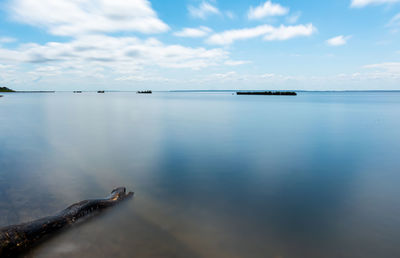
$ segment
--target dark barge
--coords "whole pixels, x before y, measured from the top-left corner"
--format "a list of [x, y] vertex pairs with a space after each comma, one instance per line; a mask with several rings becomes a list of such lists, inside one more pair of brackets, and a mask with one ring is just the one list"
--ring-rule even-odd
[[296, 96], [297, 94], [296, 92], [286, 91], [256, 91], [246, 92], [240, 91], [235, 93], [238, 95], [265, 95], [282, 96]]

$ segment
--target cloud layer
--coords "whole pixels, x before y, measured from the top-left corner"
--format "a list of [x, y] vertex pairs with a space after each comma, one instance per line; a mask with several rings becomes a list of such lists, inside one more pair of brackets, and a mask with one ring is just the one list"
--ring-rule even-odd
[[[299, 81], [307, 82], [318, 81], [318, 86], [328, 80], [332, 81], [399, 80], [400, 68], [399, 63], [394, 62], [380, 63], [359, 67], [359, 63], [353, 62], [354, 69], [365, 69], [360, 72], [343, 73], [329, 77], [306, 75], [309, 71], [326, 72], [325, 64], [336, 69], [335, 73], [342, 68], [337, 64], [327, 64], [327, 48], [316, 48], [323, 43], [330, 46], [344, 46], [352, 36], [340, 35], [327, 39], [322, 37], [328, 34], [326, 23], [316, 19], [323, 32], [312, 41], [268, 44], [267, 41], [282, 41], [300, 37], [311, 37], [317, 30], [314, 23], [298, 23], [299, 18], [307, 19], [301, 11], [290, 12], [290, 8], [272, 0], [260, 0], [258, 6], [236, 5], [229, 6], [219, 0], [220, 7], [241, 9], [218, 9], [217, 0], [191, 0], [183, 20], [178, 22], [176, 17], [169, 17], [163, 2], [156, 3], [161, 15], [157, 15], [149, 0], [7, 0], [4, 4], [8, 19], [32, 26], [42, 31], [33, 30], [22, 36], [25, 26], [20, 26], [15, 32], [12, 26], [3, 31], [10, 35], [0, 35], [0, 84], [22, 80], [36, 86], [38, 81], [47, 82], [50, 87], [70, 81], [89, 83], [107, 83], [112, 87], [126, 81], [126, 85], [137, 85], [130, 82], [155, 82], [159, 85], [168, 82], [174, 85], [181, 83], [188, 85], [204, 82], [214, 86], [226, 81], [229, 88], [235, 83], [244, 83], [251, 86], [253, 82], [266, 83], [274, 82], [284, 85], [290, 81], [296, 86]], [[246, 44], [241, 44], [240, 48], [229, 46], [235, 42], [260, 38], [264, 47], [280, 50], [280, 59], [261, 53], [265, 58], [256, 58], [252, 60], [243, 60], [258, 54]], [[374, 5], [396, 3], [400, 0], [351, 0], [351, 7], [358, 8]], [[400, 27], [400, 15], [392, 12], [387, 20], [386, 29], [390, 28], [393, 36]], [[365, 35], [353, 30], [356, 26], [350, 26], [345, 29], [360, 38]], [[339, 48], [335, 54], [344, 57], [339, 60], [350, 60]], [[178, 28], [172, 33], [166, 21], [171, 21], [171, 27]], [[309, 59], [306, 52], [310, 50], [315, 54]], [[0, 17], [0, 21], [7, 25], [10, 21]], [[294, 68], [280, 64], [290, 62]], [[294, 71], [295, 76], [290, 76], [290, 68]], [[212, 24], [206, 18], [215, 18]], [[168, 17], [165, 21], [158, 17]], [[309, 11], [303, 12], [309, 16]], [[204, 24], [211, 27], [199, 26]]]
[[364, 68], [371, 69], [379, 69], [394, 75], [397, 75], [398, 78], [400, 78], [400, 62], [386, 62], [388, 63], [373, 64], [364, 66]]
[[248, 18], [252, 20], [260, 19], [271, 16], [279, 16], [286, 15], [289, 11], [289, 9], [280, 5], [280, 4], [273, 3], [270, 1], [266, 1], [265, 3], [258, 6], [254, 8], [255, 7], [250, 7], [249, 11], [248, 12]]
[[0, 49], [0, 60], [4, 62], [13, 63], [26, 63], [48, 65], [55, 65], [65, 67], [75, 67], [79, 70], [87, 65], [96, 65], [100, 67], [108, 67], [117, 70], [127, 70], [123, 67], [137, 68], [152, 67], [156, 66], [168, 68], [184, 68], [197, 69], [222, 63], [228, 60], [228, 52], [220, 49], [191, 48], [178, 45], [166, 45], [155, 39], [142, 40], [134, 37], [113, 37], [102, 35], [91, 35], [78, 38], [70, 42], [63, 43], [55, 42], [50, 42], [44, 45], [34, 44], [23, 45], [18, 49], [14, 50]]
[[197, 18], [204, 19], [208, 16], [212, 15], [216, 15], [220, 14], [220, 12], [218, 8], [209, 2], [204, 1], [202, 2], [201, 2], [199, 6], [195, 7], [196, 6], [190, 6], [188, 7], [189, 13], [192, 17]]
[[185, 28], [180, 31], [174, 33], [175, 36], [182, 37], [196, 38], [203, 37], [207, 36], [212, 30], [210, 28], [203, 26], [201, 26], [197, 28]]
[[387, 25], [389, 27], [396, 28], [400, 28], [400, 13], [399, 13], [393, 17]]
[[351, 5], [351, 7], [359, 8], [364, 7], [368, 5], [374, 5], [387, 4], [400, 2], [400, 0], [352, 0]]
[[352, 37], [350, 36], [346, 36], [340, 35], [335, 37], [334, 37], [327, 40], [326, 43], [330, 46], [342, 46], [347, 44], [347, 41]]
[[288, 26], [283, 25], [276, 27], [269, 25], [262, 25], [252, 28], [247, 28], [234, 30], [230, 30], [220, 33], [215, 34], [207, 39], [207, 43], [211, 44], [222, 45], [228, 45], [233, 43], [238, 40], [243, 40], [263, 36], [264, 41], [283, 40], [287, 40], [295, 37], [304, 36], [309, 36], [313, 34], [317, 29], [311, 24], [302, 25]]
[[112, 0], [114, 1], [105, 0], [12, 0], [9, 8], [12, 16], [16, 21], [44, 28], [51, 34], [65, 36], [73, 36], [91, 33], [108, 33], [126, 31], [133, 31], [150, 34], [164, 32], [170, 28], [165, 23], [158, 18], [156, 13], [152, 8], [149, 0]]

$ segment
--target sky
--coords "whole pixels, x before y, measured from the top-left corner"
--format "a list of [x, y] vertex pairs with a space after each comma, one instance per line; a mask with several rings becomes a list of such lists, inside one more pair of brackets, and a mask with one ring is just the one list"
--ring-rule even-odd
[[309, 0], [305, 1], [291, 0], [262, 1], [257, 0], [45, 0], [0, 0], [0, 85], [19, 90], [141, 90], [145, 89], [160, 90], [225, 90], [230, 89], [261, 90], [400, 90], [400, 0]]

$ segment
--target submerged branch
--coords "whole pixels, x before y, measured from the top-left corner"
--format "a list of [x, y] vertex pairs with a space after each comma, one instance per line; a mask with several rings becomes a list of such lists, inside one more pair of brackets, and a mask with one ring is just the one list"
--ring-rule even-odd
[[0, 257], [11, 257], [29, 249], [42, 238], [56, 232], [65, 227], [71, 225], [80, 219], [94, 212], [103, 210], [116, 204], [133, 196], [133, 192], [126, 193], [126, 187], [120, 187], [113, 190], [109, 196], [103, 199], [85, 200], [74, 204], [54, 215], [43, 218], [33, 221], [17, 225], [8, 226], [0, 229]]

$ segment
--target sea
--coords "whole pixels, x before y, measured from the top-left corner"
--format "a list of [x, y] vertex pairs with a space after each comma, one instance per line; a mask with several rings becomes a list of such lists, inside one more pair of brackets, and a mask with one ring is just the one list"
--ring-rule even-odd
[[154, 92], [150, 94], [138, 94], [134, 92], [30, 93], [2, 93], [0, 100], [0, 227], [29, 221], [53, 214], [80, 200], [106, 197], [115, 187], [124, 186], [135, 193], [133, 198], [62, 231], [42, 242], [27, 253], [25, 257], [172, 257], [261, 258], [312, 257], [391, 258], [400, 256], [400, 92], [298, 92], [298, 96], [239, 96], [232, 92]]

